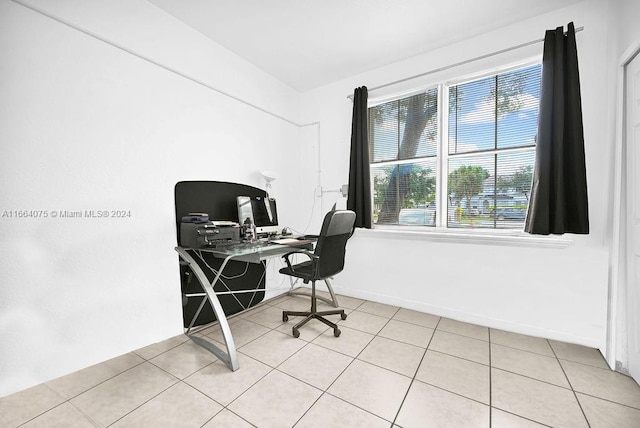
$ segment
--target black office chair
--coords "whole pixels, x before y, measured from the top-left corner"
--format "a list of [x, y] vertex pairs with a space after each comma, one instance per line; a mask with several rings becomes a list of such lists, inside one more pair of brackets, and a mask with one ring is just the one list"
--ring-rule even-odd
[[[336, 325], [322, 316], [340, 314], [343, 321], [348, 317], [343, 310], [333, 310], [318, 312], [316, 308], [316, 297], [315, 282], [332, 276], [342, 271], [344, 267], [346, 244], [352, 233], [356, 215], [352, 210], [329, 211], [325, 216], [320, 234], [313, 253], [301, 250], [288, 253], [283, 256], [287, 266], [281, 269], [279, 273], [301, 278], [306, 285], [311, 280], [311, 308], [309, 312], [283, 311], [283, 322], [288, 321], [288, 316], [302, 316], [306, 317], [292, 328], [293, 337], [300, 337], [299, 328], [312, 319], [316, 319], [333, 328], [335, 337], [339, 337], [341, 332]], [[292, 266], [290, 259], [291, 255], [303, 253], [311, 259]]]

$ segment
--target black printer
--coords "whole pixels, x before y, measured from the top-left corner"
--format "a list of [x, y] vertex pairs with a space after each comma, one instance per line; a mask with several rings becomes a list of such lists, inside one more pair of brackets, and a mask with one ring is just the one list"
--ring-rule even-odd
[[188, 248], [210, 248], [222, 244], [226, 244], [240, 241], [240, 228], [238, 223], [227, 221], [210, 221], [207, 214], [199, 213], [191, 213], [181, 219], [180, 230], [180, 246]]

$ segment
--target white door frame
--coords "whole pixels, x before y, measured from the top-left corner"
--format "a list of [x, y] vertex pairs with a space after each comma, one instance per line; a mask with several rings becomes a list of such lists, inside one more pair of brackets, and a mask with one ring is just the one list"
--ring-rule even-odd
[[[624, 230], [621, 221], [623, 214], [622, 209], [622, 192], [623, 180], [627, 180], [623, 173], [623, 161], [622, 157], [627, 141], [625, 128], [626, 124], [625, 75], [626, 67], [636, 55], [640, 55], [640, 39], [627, 48], [618, 61], [616, 97], [616, 106], [614, 176], [613, 215], [612, 238], [610, 242], [608, 306], [607, 317], [607, 334], [605, 358], [612, 369], [616, 370], [616, 363], [620, 357], [618, 346], [620, 342], [626, 343], [627, 330], [621, 333], [625, 336], [621, 338], [618, 329], [618, 323], [620, 314], [619, 307], [619, 296], [621, 289], [626, 284], [621, 284], [621, 269], [626, 269], [626, 254], [621, 255], [625, 260], [621, 259], [620, 249], [622, 234]], [[623, 280], [626, 280], [626, 273], [623, 272]], [[626, 318], [626, 308], [623, 314]]]

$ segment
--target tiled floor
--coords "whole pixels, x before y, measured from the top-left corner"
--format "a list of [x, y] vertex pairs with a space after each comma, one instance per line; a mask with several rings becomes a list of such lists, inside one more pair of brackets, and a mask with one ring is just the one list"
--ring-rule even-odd
[[[348, 319], [339, 323], [343, 334], [338, 339], [321, 322], [313, 321], [302, 328], [299, 340], [291, 337], [291, 329], [297, 318], [281, 323], [281, 309], [305, 309], [309, 304], [308, 298], [282, 296], [229, 320], [239, 352], [240, 370], [232, 372], [214, 356], [182, 335], [0, 399], [0, 427], [9, 427], [302, 427], [545, 427], [640, 427], [640, 387], [630, 378], [609, 370], [598, 350], [500, 331], [350, 297], [338, 297], [342, 307], [348, 308]], [[223, 341], [219, 329], [215, 325], [199, 332], [214, 341]]]

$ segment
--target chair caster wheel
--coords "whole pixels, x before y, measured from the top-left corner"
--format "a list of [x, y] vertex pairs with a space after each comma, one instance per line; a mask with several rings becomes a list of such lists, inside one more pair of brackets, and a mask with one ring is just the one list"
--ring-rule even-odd
[[345, 313], [341, 313], [341, 318], [342, 320], [346, 320], [347, 318], [347, 314]]
[[283, 314], [282, 319], [283, 322], [287, 322], [289, 318], [288, 317], [287, 315]]
[[300, 332], [298, 330], [294, 329], [292, 331], [294, 337], [297, 338], [300, 336]]
[[334, 335], [335, 337], [339, 337], [341, 333], [341, 332], [342, 331], [337, 328], [335, 328], [334, 331]]

